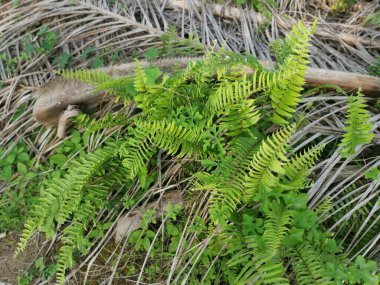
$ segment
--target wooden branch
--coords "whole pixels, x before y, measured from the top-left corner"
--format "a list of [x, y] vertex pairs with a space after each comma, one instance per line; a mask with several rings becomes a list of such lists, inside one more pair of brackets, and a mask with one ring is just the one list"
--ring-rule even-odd
[[[311, 127], [306, 131], [309, 133], [320, 133], [324, 135], [333, 135], [339, 137], [343, 136], [345, 133], [346, 132], [342, 129], [340, 129], [324, 126], [323, 126], [316, 125]], [[374, 134], [374, 138], [372, 140], [373, 143], [377, 145], [380, 145], [380, 134]]]
[[336, 85], [340, 87], [346, 91], [357, 91], [360, 87], [367, 96], [377, 98], [380, 96], [380, 77], [376, 77], [372, 76], [355, 73], [338, 71], [315, 68], [309, 68], [306, 73], [305, 77], [306, 85], [310, 87], [314, 87], [323, 84], [332, 84]]
[[[45, 124], [56, 124], [62, 112], [70, 105], [74, 105], [84, 110], [92, 107], [100, 103], [104, 98], [104, 92], [94, 92], [94, 87], [88, 84], [72, 80], [68, 80], [60, 77], [58, 77], [51, 80], [40, 88], [35, 95], [37, 98], [33, 110], [33, 115], [36, 120]], [[380, 93], [380, 78], [371, 76], [353, 73], [314, 68], [308, 68], [305, 78], [307, 86], [317, 86], [321, 84], [334, 84], [347, 91], [355, 91], [360, 87], [363, 93], [374, 98], [378, 98]], [[152, 64], [158, 67], [165, 72], [170, 72], [174, 67], [181, 68], [185, 68], [189, 62], [201, 59], [200, 57], [195, 57], [191, 58], [165, 59], [153, 62], [141, 61], [142, 66], [146, 67]], [[127, 76], [133, 74], [134, 68], [134, 63], [123, 64], [100, 69], [113, 77]], [[267, 67], [273, 66], [272, 62], [266, 61], [262, 64]], [[247, 68], [247, 74], [254, 71], [251, 69]]]

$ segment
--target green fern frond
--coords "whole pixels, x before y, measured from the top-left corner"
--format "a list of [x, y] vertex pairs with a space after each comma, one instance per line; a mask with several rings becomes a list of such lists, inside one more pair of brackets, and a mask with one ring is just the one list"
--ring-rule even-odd
[[63, 224], [73, 212], [77, 210], [85, 187], [94, 174], [109, 160], [117, 155], [119, 144], [111, 144], [94, 152], [88, 154], [84, 157], [79, 157], [77, 161], [73, 161], [66, 175], [62, 179], [54, 178], [48, 182], [46, 188], [41, 194], [41, 196], [33, 207], [25, 224], [15, 254], [17, 254], [25, 249], [27, 243], [33, 234], [35, 230], [43, 224], [48, 214], [53, 215], [59, 224]]
[[97, 83], [95, 91], [99, 92], [104, 91], [108, 94], [116, 97], [117, 100], [122, 99], [126, 102], [127, 102], [132, 99], [135, 94], [135, 90], [131, 87], [133, 87], [133, 78], [131, 77], [121, 77], [117, 78], [110, 78], [106, 81]]
[[290, 284], [288, 279], [284, 278], [285, 272], [286, 271], [282, 263], [271, 260], [267, 262], [258, 268], [258, 274], [260, 277], [258, 284], [269, 284], [284, 285], [288, 285]]
[[70, 121], [74, 123], [77, 127], [87, 127], [92, 125], [96, 120], [89, 115], [84, 113], [81, 113], [74, 117], [70, 118]]
[[251, 76], [244, 74], [240, 79], [236, 79], [233, 81], [226, 80], [219, 82], [216, 89], [211, 94], [206, 103], [205, 108], [206, 113], [211, 114], [215, 114], [219, 113], [223, 111], [228, 107], [233, 105], [239, 103], [248, 98], [255, 93], [269, 88], [273, 86], [279, 76], [278, 71], [267, 70], [263, 69], [256, 69]]
[[15, 257], [24, 250], [29, 240], [37, 229], [39, 227], [44, 223], [46, 217], [50, 211], [57, 208], [56, 204], [58, 200], [63, 194], [67, 189], [70, 190], [70, 187], [73, 181], [74, 180], [67, 176], [62, 179], [57, 178], [53, 178], [50, 182], [46, 189], [42, 190], [42, 191], [38, 200], [33, 206], [24, 224], [24, 230], [23, 228], [15, 253]]
[[285, 272], [280, 255], [281, 244], [288, 232], [291, 224], [291, 211], [286, 209], [285, 205], [276, 202], [271, 205], [271, 209], [266, 214], [267, 218], [264, 224], [264, 232], [262, 236], [262, 243], [259, 236], [255, 235], [246, 235], [235, 224], [229, 224], [223, 227], [222, 237], [228, 246], [228, 252], [230, 259], [227, 266], [240, 266], [241, 270], [236, 279], [234, 284], [244, 285], [252, 282], [259, 284], [289, 284], [289, 281], [284, 277]]
[[157, 120], [164, 119], [170, 112], [178, 107], [183, 106], [181, 99], [189, 97], [187, 95], [182, 94], [180, 90], [175, 90], [180, 86], [172, 86], [178, 84], [182, 84], [182, 77], [177, 75], [170, 79], [167, 74], [163, 74], [161, 83], [152, 82], [162, 73], [156, 68], [146, 70], [154, 70], [154, 74], [148, 77], [145, 70], [138, 61], [136, 62], [135, 73], [133, 80], [134, 92], [136, 92], [133, 96], [133, 100], [137, 106], [147, 118], [151, 120]]
[[240, 136], [250, 131], [249, 129], [253, 126], [259, 121], [260, 117], [259, 112], [254, 104], [254, 100], [250, 99], [251, 100], [244, 100], [243, 102], [235, 104], [229, 107], [225, 115], [221, 121], [222, 128], [227, 129], [227, 135], [233, 137]]
[[67, 176], [73, 180], [72, 184], [68, 185], [71, 188], [63, 190], [61, 197], [59, 197], [61, 205], [58, 209], [58, 213], [56, 215], [56, 219], [59, 224], [63, 224], [74, 211], [76, 211], [81, 200], [81, 196], [83, 195], [83, 190], [99, 169], [108, 161], [117, 155], [120, 143], [116, 144], [110, 144], [84, 156], [79, 157], [77, 160], [73, 161], [68, 171]]
[[175, 122], [165, 121], [141, 121], [143, 120], [135, 122], [138, 129], [145, 133], [148, 139], [153, 145], [166, 151], [170, 154], [174, 154], [178, 157], [182, 157], [188, 155], [192, 157], [197, 156], [202, 157], [206, 154], [202, 154], [203, 150], [203, 142], [205, 130], [201, 127], [195, 126], [191, 127], [187, 127], [180, 125]]
[[78, 250], [82, 250], [82, 243], [85, 238], [85, 234], [92, 221], [96, 216], [98, 212], [103, 206], [110, 189], [114, 186], [123, 184], [125, 179], [125, 171], [122, 167], [117, 165], [113, 166], [112, 163], [108, 167], [110, 172], [100, 179], [96, 180], [87, 187], [86, 187], [84, 195], [80, 205], [80, 211], [78, 211], [70, 224], [64, 229], [62, 239], [62, 245], [59, 251], [59, 257], [56, 264], [57, 265], [56, 278], [57, 284], [64, 284], [66, 270], [73, 266], [73, 253]]
[[126, 143], [120, 148], [119, 153], [122, 158], [123, 158], [122, 162], [124, 167], [128, 170], [128, 175], [126, 176], [130, 179], [134, 179], [139, 172], [144, 168], [146, 164], [153, 156], [157, 151], [157, 149], [149, 143], [149, 141], [145, 133], [140, 133], [136, 130], [134, 136], [128, 139]]
[[111, 114], [111, 113], [102, 117], [94, 122], [90, 125], [88, 126], [88, 130], [89, 132], [93, 132], [104, 129], [109, 129], [118, 126], [122, 126], [127, 125], [129, 121], [128, 114], [121, 113], [119, 114]]
[[126, 125], [129, 121], [129, 117], [126, 113], [116, 114], [108, 113], [100, 118], [99, 119], [93, 118], [89, 115], [84, 113], [82, 113], [74, 117], [70, 118], [70, 121], [74, 123], [79, 129], [85, 127], [87, 133], [91, 133], [95, 132], [99, 130], [113, 128], [113, 127]]
[[304, 153], [299, 153], [291, 157], [284, 167], [285, 171], [285, 175], [281, 177], [281, 182], [280, 187], [284, 189], [300, 190], [308, 186], [306, 181], [305, 181], [307, 177], [310, 173], [310, 168], [314, 165], [320, 154], [324, 148], [324, 145], [320, 146], [316, 146], [308, 149], [303, 152]]
[[[290, 284], [288, 279], [284, 277], [286, 271], [283, 265], [281, 260], [278, 258], [272, 258], [259, 253], [250, 252], [250, 253], [245, 252], [241, 252], [233, 256], [233, 260], [235, 264], [242, 265], [242, 268], [235, 280], [233, 284], [237, 285], [256, 284], [262, 285], [267, 284], [286, 285]], [[234, 263], [229, 263], [230, 265]]]
[[318, 216], [322, 216], [331, 211], [333, 207], [332, 202], [333, 202], [331, 198], [332, 197], [328, 197], [324, 198], [323, 202], [317, 206], [314, 210], [315, 212]]
[[327, 285], [332, 284], [331, 280], [327, 277], [325, 277], [324, 270], [324, 266], [317, 253], [310, 245], [306, 244], [305, 245], [301, 245], [293, 249], [292, 252], [293, 257], [291, 261], [292, 267], [294, 272], [296, 276], [297, 284], [304, 285], [316, 284]]
[[[71, 241], [70, 243], [65, 245], [60, 248], [59, 255], [59, 259], [56, 264], [57, 269], [56, 272], [56, 278], [57, 284], [61, 285], [65, 283], [65, 279], [66, 271], [67, 268], [72, 266], [73, 262], [72, 258], [73, 252], [73, 245]], [[73, 240], [75, 240], [77, 234], [73, 233], [72, 236]]]
[[220, 225], [225, 223], [230, 217], [233, 212], [237, 207], [237, 205], [241, 203], [242, 189], [240, 189], [239, 185], [226, 185], [223, 180], [212, 176], [211, 174], [205, 173], [198, 173], [193, 176], [197, 179], [194, 185], [193, 190], [197, 190], [210, 191], [211, 195], [209, 200], [210, 202], [209, 210], [211, 221], [216, 225]]
[[153, 84], [149, 84], [147, 75], [146, 75], [142, 66], [140, 62], [136, 60], [135, 65], [135, 67], [133, 80], [133, 84], [136, 91], [136, 92], [141, 93], [151, 93], [155, 92], [155, 87]]
[[267, 214], [267, 218], [264, 224], [264, 230], [263, 237], [265, 245], [265, 255], [272, 256], [276, 255], [282, 242], [289, 230], [288, 226], [290, 225], [291, 221], [291, 217], [292, 213], [283, 205], [276, 203], [272, 203], [270, 211]]
[[[229, 262], [229, 266], [234, 265], [241, 265], [242, 267], [233, 284], [242, 285], [253, 283], [254, 284], [265, 284], [288, 285], [290, 281], [284, 277], [286, 271], [280, 258], [266, 255], [266, 254], [255, 249], [251, 249], [249, 245], [247, 247], [240, 243], [234, 247], [240, 249], [235, 252]], [[232, 243], [237, 241], [233, 240]]]
[[132, 98], [131, 90], [131, 86], [133, 86], [133, 78], [129, 76], [125, 77], [113, 78], [106, 73], [98, 69], [91, 70], [87, 69], [81, 70], [60, 70], [56, 72], [58, 74], [68, 79], [75, 80], [90, 84], [95, 86], [94, 92], [99, 92], [103, 91], [111, 95], [116, 96], [117, 99], [121, 98], [125, 101]]
[[278, 284], [286, 284], [287, 280], [283, 278], [284, 272], [279, 256], [280, 245], [289, 231], [289, 227], [291, 223], [291, 211], [287, 209], [284, 205], [277, 203], [273, 203], [270, 210], [266, 214], [267, 218], [264, 224], [264, 232], [262, 237], [263, 245], [259, 240], [257, 235], [247, 236], [240, 232], [232, 232], [232, 230], [236, 231], [236, 229], [227, 229], [226, 233], [229, 238], [226, 243], [232, 248], [228, 249], [233, 252], [232, 257], [229, 263], [230, 266], [239, 264], [244, 266], [237, 278], [238, 280], [237, 284], [246, 284], [254, 279], [261, 284], [271, 284], [277, 280]]
[[106, 73], [100, 70], [94, 69], [95, 70], [83, 69], [81, 70], [60, 70], [56, 71], [56, 73], [68, 79], [75, 80], [95, 85], [97, 85], [110, 81], [112, 78]]
[[295, 123], [275, 133], [262, 142], [259, 151], [255, 154], [249, 167], [245, 185], [247, 188], [246, 192], [247, 194], [246, 201], [250, 200], [254, 195], [256, 193], [261, 190], [266, 191], [272, 191], [273, 187], [277, 185], [279, 181], [279, 175], [286, 175], [284, 167], [289, 159], [285, 156], [286, 152], [286, 147], [295, 129]]
[[340, 154], [344, 157], [348, 157], [354, 154], [356, 149], [359, 145], [366, 144], [370, 143], [374, 136], [372, 129], [372, 125], [368, 122], [371, 116], [365, 108], [365, 100], [361, 92], [359, 91], [356, 96], [349, 97], [348, 102], [348, 110], [346, 122], [345, 121], [346, 126], [344, 129], [345, 133], [341, 142], [340, 145], [343, 148]]
[[122, 148], [120, 153], [123, 158], [123, 164], [130, 172], [128, 176], [132, 180], [155, 153], [157, 149], [162, 149], [166, 151], [170, 154], [174, 154], [179, 157], [182, 157], [186, 155], [193, 156], [204, 156], [203, 151], [203, 138], [204, 132], [203, 128], [197, 127], [188, 128], [169, 121], [154, 121], [136, 120], [136, 127], [133, 132], [133, 136], [126, 142]]
[[242, 101], [252, 95], [255, 89], [254, 85], [251, 81], [247, 79], [247, 76], [243, 76], [242, 80], [237, 80], [233, 82], [227, 81], [222, 81], [214, 92], [210, 96], [207, 101], [205, 107], [206, 113], [213, 114], [223, 111], [226, 107], [231, 106]]
[[308, 49], [309, 45], [309, 40], [316, 24], [314, 21], [313, 29], [308, 30], [300, 21], [297, 26], [294, 26], [285, 41], [287, 46], [290, 48], [290, 52], [288, 56], [280, 66], [274, 79], [275, 85], [268, 90], [271, 99], [271, 103], [274, 110], [272, 118], [273, 122], [282, 126], [288, 124], [289, 119], [291, 119], [295, 110], [301, 99], [302, 86], [304, 83], [304, 75], [307, 68], [309, 53]]
[[32, 217], [30, 214], [24, 223], [24, 228], [20, 236], [19, 241], [17, 244], [17, 247], [14, 253], [14, 257], [18, 256], [19, 253], [25, 250], [26, 246], [27, 246], [28, 242], [34, 233], [38, 226], [39, 218], [38, 216], [34, 215]]
[[303, 93], [303, 96], [306, 97], [311, 96], [316, 94], [320, 91], [324, 89], [330, 89], [334, 90], [339, 94], [347, 95], [347, 92], [342, 89], [342, 88], [337, 85], [333, 84], [322, 84], [314, 88], [310, 89]]
[[257, 152], [258, 148], [257, 140], [250, 137], [238, 137], [231, 142], [227, 149], [229, 156], [219, 164], [217, 169], [211, 174], [203, 172], [195, 174], [194, 177], [198, 179], [195, 181], [194, 190], [207, 190], [211, 192], [209, 209], [211, 221], [216, 225], [224, 224], [230, 217], [237, 207], [242, 202], [245, 195], [245, 171], [251, 162], [253, 155]]
[[77, 242], [83, 239], [85, 230], [87, 229], [90, 218], [96, 216], [97, 211], [102, 204], [108, 192], [108, 188], [100, 185], [89, 187], [89, 193], [85, 195], [83, 201], [84, 201], [81, 205], [81, 211], [75, 217], [71, 224], [64, 229], [62, 240], [64, 244], [59, 251], [59, 257], [57, 261], [57, 272], [56, 274], [57, 284], [64, 284], [65, 277], [65, 273], [67, 268], [72, 267], [73, 261], [73, 253], [77, 246]]

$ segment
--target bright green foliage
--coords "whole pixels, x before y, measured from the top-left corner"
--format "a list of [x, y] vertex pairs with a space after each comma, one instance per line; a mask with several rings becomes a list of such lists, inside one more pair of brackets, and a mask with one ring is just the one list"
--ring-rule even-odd
[[374, 135], [372, 131], [372, 124], [369, 123], [370, 116], [368, 112], [365, 108], [365, 101], [361, 92], [359, 91], [357, 95], [349, 97], [348, 102], [348, 109], [346, 122], [345, 133], [341, 142], [340, 145], [343, 149], [342, 148], [341, 154], [344, 158], [354, 154], [357, 146], [370, 143]]
[[[196, 266], [195, 261], [206, 267], [219, 266], [225, 275], [218, 279], [215, 275], [218, 270], [211, 268], [209, 277], [199, 280], [200, 270], [188, 279], [191, 284], [216, 284], [223, 282], [230, 284], [288, 284], [296, 277], [298, 284], [330, 284], [332, 267], [339, 269], [346, 280], [350, 275], [346, 268], [345, 259], [338, 256], [340, 249], [318, 223], [317, 213], [307, 207], [308, 197], [304, 192], [310, 184], [308, 178], [310, 169], [317, 160], [322, 150], [321, 146], [307, 148], [295, 154], [290, 151], [291, 138], [296, 130], [297, 123], [287, 124], [292, 120], [298, 103], [308, 56], [307, 46], [311, 32], [300, 24], [292, 30], [286, 44], [291, 50], [276, 70], [266, 70], [248, 57], [233, 54], [223, 50], [207, 53], [203, 60], [191, 62], [185, 69], [166, 75], [156, 66], [145, 68], [136, 60], [134, 73], [131, 77], [113, 78], [99, 71], [62, 71], [61, 75], [95, 85], [95, 91], [104, 91], [119, 98], [133, 102], [136, 108], [129, 117], [123, 114], [107, 116], [98, 120], [83, 115], [75, 120], [83, 125], [93, 125], [95, 130], [119, 125], [121, 131], [116, 144], [111, 137], [109, 142], [92, 153], [82, 155], [71, 163], [65, 176], [48, 181], [26, 223], [17, 252], [22, 251], [35, 230], [41, 230], [52, 236], [54, 227], [65, 225], [57, 266], [57, 284], [63, 284], [67, 268], [73, 265], [76, 253], [86, 254], [93, 242], [90, 234], [86, 236], [89, 224], [93, 223], [96, 213], [103, 207], [109, 193], [124, 183], [137, 186], [134, 192], [144, 192], [155, 179], [158, 170], [151, 170], [157, 153], [166, 160], [191, 161], [191, 166], [183, 172], [194, 181], [194, 190], [206, 190], [210, 193], [208, 202], [210, 219], [198, 228], [187, 230], [208, 239], [209, 248], [205, 249], [199, 262], [193, 251], [189, 250], [188, 262]], [[165, 238], [157, 239], [161, 231], [154, 232], [153, 226], [157, 222], [155, 210], [147, 210], [143, 216], [141, 227], [131, 234], [134, 250], [156, 253], [155, 247], [160, 246], [173, 256], [181, 238], [180, 230], [184, 228], [169, 221], [165, 228], [171, 244], [164, 245]], [[267, 122], [271, 120], [285, 126], [272, 133], [268, 132]], [[205, 230], [207, 226], [221, 233], [212, 239]], [[156, 262], [145, 271], [149, 276], [159, 268]], [[136, 197], [128, 197], [124, 203], [125, 207], [131, 208]], [[262, 106], [273, 106], [272, 112], [261, 112]], [[255, 70], [247, 74], [245, 66]], [[372, 271], [363, 274], [370, 279]], [[168, 211], [168, 215], [175, 218], [175, 213]], [[221, 252], [222, 245], [227, 249]]]
[[33, 169], [33, 164], [35, 163], [35, 159], [30, 156], [28, 147], [25, 143], [20, 143], [11, 150], [3, 148], [0, 148], [0, 184], [2, 184], [2, 190], [6, 189], [4, 182], [9, 185], [10, 190], [1, 194], [0, 197], [0, 227], [2, 231], [6, 231], [19, 228], [22, 224], [24, 220], [24, 214], [33, 202], [37, 187], [37, 174]]
[[56, 72], [58, 74], [65, 77], [69, 79], [82, 81], [82, 82], [94, 84], [101, 84], [106, 82], [110, 80], [111, 78], [109, 75], [99, 70], [89, 71], [91, 70], [60, 70]]
[[372, 167], [372, 168], [364, 173], [365, 178], [369, 179], [373, 179], [374, 180], [379, 179], [380, 169], [379, 171], [378, 167]]
[[252, 159], [245, 185], [247, 194], [246, 200], [249, 200], [253, 198], [254, 194], [260, 191], [271, 191], [276, 184], [278, 184], [279, 176], [285, 174], [284, 166], [288, 159], [285, 156], [286, 151], [285, 149], [295, 128], [295, 124], [290, 126], [273, 134], [273, 135], [262, 142], [259, 150]]
[[78, 250], [83, 253], [86, 253], [90, 245], [85, 237], [89, 222], [95, 218], [97, 212], [103, 207], [110, 188], [123, 183], [123, 181], [125, 170], [117, 166], [111, 164], [109, 174], [104, 176], [103, 179], [98, 179], [86, 188], [83, 198], [79, 206], [80, 209], [75, 216], [72, 221], [64, 230], [62, 239], [63, 245], [59, 251], [59, 258], [57, 262], [57, 270], [56, 277], [58, 283], [63, 284], [65, 279], [65, 273], [67, 268], [73, 266], [73, 251]]
[[205, 172], [194, 174], [197, 179], [194, 189], [199, 190], [207, 190], [211, 191], [210, 204], [210, 212], [211, 220], [216, 224], [222, 224], [229, 219], [231, 215], [236, 209], [238, 204], [245, 199], [246, 194], [246, 190], [244, 185], [245, 181], [245, 170], [251, 162], [253, 156], [258, 149], [257, 140], [250, 137], [240, 137], [232, 140], [226, 151], [231, 155], [226, 157], [217, 165], [217, 169], [210, 173]]
[[314, 251], [309, 245], [306, 244], [295, 247], [292, 251], [293, 251], [292, 266], [294, 270], [296, 276], [297, 284], [303, 285], [314, 284], [332, 284], [331, 280], [324, 276], [323, 268], [323, 264], [320, 260], [319, 254]]
[[196, 155], [202, 154], [203, 146], [203, 136], [202, 129], [196, 126], [189, 128], [176, 124], [176, 122], [168, 122], [163, 120], [159, 121], [142, 121], [138, 120], [136, 123], [136, 127], [133, 131], [134, 136], [128, 140], [119, 153], [124, 157], [123, 164], [129, 171], [129, 178], [132, 179], [144, 168], [145, 164], [159, 148], [166, 150], [169, 154], [173, 154], [179, 157]]
[[[258, 284], [289, 284], [288, 280], [284, 278], [285, 270], [279, 257], [279, 249], [281, 244], [288, 232], [291, 221], [291, 212], [282, 205], [274, 203], [266, 215], [262, 236], [260, 237], [255, 234], [245, 236], [243, 232], [242, 235], [247, 249], [243, 249], [239, 254], [234, 254], [230, 262], [230, 265], [234, 265], [241, 264], [243, 267], [236, 279], [235, 284], [246, 284], [254, 280], [258, 279]], [[236, 249], [241, 248], [241, 237], [237, 236], [237, 240], [233, 238], [227, 242], [232, 243]], [[247, 254], [246, 250], [248, 250], [248, 256]]]
[[246, 100], [240, 104], [235, 104], [228, 108], [226, 113], [228, 113], [226, 117], [222, 118], [222, 126], [228, 130], [227, 135], [233, 137], [235, 137], [250, 131], [250, 128], [255, 125], [259, 121], [260, 117], [260, 113], [259, 112], [254, 104], [254, 99], [250, 100]]
[[97, 150], [93, 153], [90, 153], [73, 161], [68, 173], [62, 178], [54, 178], [48, 182], [39, 199], [30, 212], [28, 218], [25, 223], [24, 229], [21, 235], [16, 254], [25, 249], [28, 241], [36, 230], [44, 226], [45, 224], [52, 225], [53, 219], [61, 226], [73, 212], [77, 212], [80, 204], [83, 198], [85, 188], [89, 182], [93, 177], [106, 162], [117, 155], [118, 146], [113, 143], [108, 146]]
[[316, 160], [319, 156], [324, 147], [318, 146], [304, 151], [302, 154], [297, 154], [292, 157], [288, 161], [284, 166], [285, 174], [280, 183], [281, 183], [280, 187], [293, 189], [300, 190], [307, 187], [306, 180], [310, 173], [309, 172], [310, 167], [313, 166]]
[[271, 206], [271, 210], [267, 214], [267, 219], [264, 225], [264, 231], [263, 238], [265, 246], [265, 253], [271, 256], [275, 255], [278, 251], [281, 243], [284, 239], [286, 235], [289, 230], [287, 227], [290, 223], [291, 211], [282, 205], [274, 204]]
[[34, 151], [26, 144], [21, 142], [15, 146], [11, 151], [9, 148], [0, 148], [0, 183], [6, 183], [2, 189], [7, 191], [0, 195], [0, 227], [3, 231], [7, 231], [20, 228], [25, 221], [27, 213], [33, 208], [33, 204], [39, 199], [38, 194], [43, 185], [42, 182], [50, 177], [51, 170], [57, 170], [52, 173], [58, 177], [63, 176], [66, 170], [65, 166], [72, 156], [85, 153], [85, 147], [88, 141], [88, 136], [85, 134], [80, 134], [77, 130], [72, 130], [70, 138], [62, 142], [55, 150], [46, 163], [40, 163], [37, 168], [36, 164], [37, 158], [31, 155]]
[[122, 126], [127, 124], [128, 122], [128, 117], [127, 115], [123, 113], [119, 114], [113, 114], [109, 113], [97, 120], [96, 120], [92, 118], [88, 115], [83, 113], [71, 119], [73, 120], [70, 120], [76, 124], [76, 125], [81, 126], [86, 126], [87, 130], [88, 133], [92, 133], [103, 129], [109, 129], [118, 126]]
[[289, 35], [285, 41], [285, 45], [289, 49], [287, 57], [283, 61], [283, 63], [279, 65], [277, 73], [274, 77], [276, 84], [267, 91], [271, 99], [271, 103], [274, 110], [273, 118], [273, 122], [280, 125], [284, 125], [287, 124], [289, 119], [292, 118], [294, 112], [301, 99], [301, 92], [303, 89], [305, 71], [307, 70], [308, 56], [309, 38], [315, 28], [316, 23], [315, 21], [311, 30], [307, 30], [300, 21], [297, 26], [294, 26]]
[[[4, 66], [5, 72], [11, 74], [15, 72], [19, 71], [20, 65], [24, 64], [32, 58], [42, 54], [48, 54], [52, 52], [55, 47], [57, 43], [57, 36], [55, 32], [50, 30], [47, 25], [41, 25], [39, 28], [34, 30], [33, 34], [29, 34], [21, 39], [21, 48], [17, 43], [17, 54], [12, 55], [5, 52], [0, 53], [0, 60]], [[16, 50], [16, 45], [13, 45], [10, 49], [15, 48]]]
[[[255, 76], [253, 82], [245, 76], [240, 80], [233, 82], [227, 81], [221, 82], [216, 91], [209, 98], [206, 104], [206, 109], [210, 114], [217, 113], [224, 110], [228, 106], [230, 106], [247, 98], [259, 89], [262, 89], [262, 85], [266, 82], [261, 78], [270, 73], [266, 73], [262, 72], [260, 75], [260, 79], [257, 82]], [[257, 90], [255, 86], [259, 86]]]
[[35, 260], [33, 265], [25, 272], [24, 272], [22, 276], [17, 278], [17, 284], [20, 285], [27, 285], [31, 283], [35, 277], [39, 277], [44, 281], [48, 281], [53, 279], [56, 272], [56, 267], [54, 264], [46, 265], [43, 257], [40, 257]]

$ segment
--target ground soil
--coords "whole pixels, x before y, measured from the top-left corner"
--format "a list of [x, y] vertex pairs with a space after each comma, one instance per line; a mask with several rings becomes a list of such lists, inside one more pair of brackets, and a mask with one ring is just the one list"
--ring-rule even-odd
[[0, 285], [7, 284], [17, 284], [17, 277], [22, 276], [25, 271], [29, 268], [38, 254], [39, 243], [36, 238], [33, 238], [30, 243], [27, 247], [24, 252], [23, 252], [15, 258], [13, 256], [17, 243], [18, 239], [18, 235], [14, 232], [10, 232], [4, 237], [0, 239]]

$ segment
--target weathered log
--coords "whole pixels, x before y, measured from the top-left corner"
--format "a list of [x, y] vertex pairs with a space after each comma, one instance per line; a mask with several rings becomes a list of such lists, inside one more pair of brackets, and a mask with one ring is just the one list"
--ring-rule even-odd
[[380, 97], [380, 77], [376, 77], [372, 76], [355, 73], [346, 72], [330, 70], [315, 68], [309, 68], [305, 76], [305, 80], [307, 85], [312, 87], [317, 86], [323, 84], [332, 84], [336, 85], [340, 87], [346, 91], [355, 91], [359, 88], [363, 89], [363, 93], [371, 97]]
[[[63, 111], [70, 105], [79, 107], [85, 110], [94, 106], [102, 101], [104, 96], [104, 92], [94, 92], [94, 86], [74, 80], [66, 79], [62, 77], [55, 77], [44, 85], [40, 87], [34, 95], [36, 99], [33, 109], [33, 116], [35, 120], [44, 124], [49, 125], [58, 123], [59, 118]], [[174, 58], [158, 60], [154, 62], [140, 61], [142, 67], [147, 67], [152, 64], [157, 66], [164, 72], [169, 72], [176, 66], [183, 68], [191, 61], [201, 59], [193, 57], [189, 58], [183, 57], [185, 58]], [[98, 69], [115, 78], [125, 76], [132, 75], [134, 71], [134, 63], [125, 63], [127, 64], [116, 65]]]
[[[33, 115], [36, 120], [45, 124], [56, 124], [63, 111], [70, 105], [79, 106], [82, 110], [91, 107], [101, 102], [104, 98], [104, 92], [94, 92], [94, 87], [88, 84], [58, 77], [51, 80], [40, 88], [35, 95], [37, 98], [33, 110]], [[317, 86], [321, 84], [334, 84], [347, 91], [354, 91], [361, 87], [363, 93], [369, 96], [377, 98], [380, 93], [380, 78], [371, 76], [353, 73], [314, 68], [308, 68], [305, 78], [307, 86]], [[170, 72], [174, 67], [183, 68], [190, 62], [201, 58], [179, 58], [177, 59], [165, 59], [153, 62], [141, 61], [142, 66], [146, 67], [152, 64], [158, 66], [163, 72]], [[134, 63], [125, 64], [107, 67], [100, 69], [113, 77], [127, 76], [133, 74], [134, 68]], [[266, 66], [271, 66], [274, 64], [267, 61], [262, 63]], [[247, 69], [248, 73], [252, 72], [252, 69]]]

